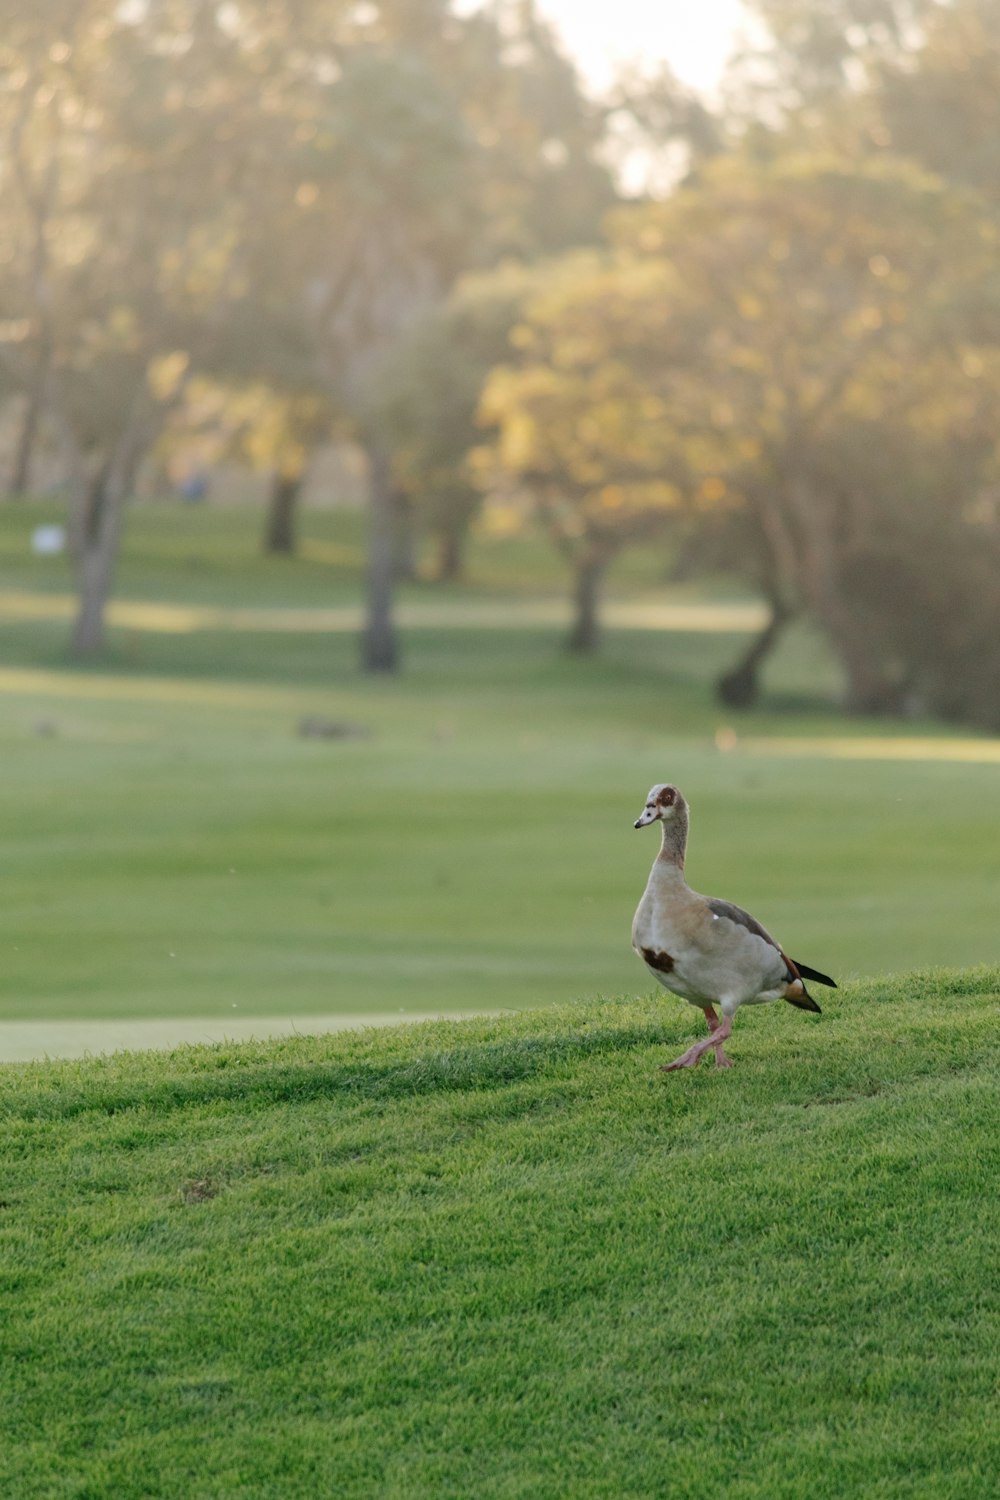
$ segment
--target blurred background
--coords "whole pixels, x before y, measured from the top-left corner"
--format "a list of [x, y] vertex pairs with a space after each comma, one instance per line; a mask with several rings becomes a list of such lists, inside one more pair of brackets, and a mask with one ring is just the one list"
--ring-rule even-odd
[[623, 0], [611, 7], [547, 0], [0, 0], [0, 946], [0, 1057], [526, 1006], [649, 989], [629, 946], [629, 922], [656, 847], [631, 827], [652, 782], [677, 780], [693, 805], [691, 884], [748, 905], [801, 958], [841, 977], [1000, 958], [1000, 0]]

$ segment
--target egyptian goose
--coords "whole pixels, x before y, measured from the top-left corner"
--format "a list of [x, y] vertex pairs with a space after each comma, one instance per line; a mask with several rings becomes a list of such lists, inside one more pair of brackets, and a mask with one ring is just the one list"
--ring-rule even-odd
[[[804, 977], [836, 989], [835, 980], [791, 959], [752, 915], [727, 901], [700, 895], [689, 888], [683, 874], [689, 823], [687, 802], [675, 785], [657, 784], [651, 790], [635, 828], [661, 821], [663, 842], [633, 921], [631, 945], [660, 984], [704, 1011], [710, 1035], [661, 1068], [664, 1072], [694, 1066], [708, 1049], [714, 1048], [717, 1067], [732, 1066], [722, 1047], [731, 1032], [735, 1012], [742, 1004], [757, 1004], [782, 999], [799, 1008], [820, 1014], [820, 1007], [805, 990]], [[717, 1002], [722, 1012], [721, 1022], [713, 1007]]]

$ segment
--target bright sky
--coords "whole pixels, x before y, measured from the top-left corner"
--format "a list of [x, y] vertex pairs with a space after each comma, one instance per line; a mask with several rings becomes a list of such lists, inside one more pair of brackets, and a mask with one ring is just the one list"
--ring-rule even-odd
[[553, 23], [586, 77], [599, 87], [609, 82], [617, 63], [638, 61], [646, 65], [665, 60], [683, 81], [705, 92], [715, 87], [746, 14], [741, 0], [538, 0], [538, 10]]

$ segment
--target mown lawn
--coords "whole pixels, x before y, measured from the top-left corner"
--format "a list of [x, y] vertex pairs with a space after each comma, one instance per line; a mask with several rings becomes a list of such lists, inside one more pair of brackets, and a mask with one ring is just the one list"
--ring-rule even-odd
[[[156, 501], [133, 505], [128, 515], [117, 579], [118, 592], [125, 597], [217, 604], [320, 605], [356, 600], [365, 557], [366, 523], [364, 511], [336, 508], [307, 508], [298, 522], [299, 553], [296, 557], [264, 556], [261, 545], [265, 517], [258, 506], [189, 505], [176, 501]], [[567, 590], [566, 570], [556, 550], [531, 530], [508, 536], [473, 535], [469, 545], [466, 578], [448, 591], [451, 597], [564, 595]], [[0, 500], [0, 585], [55, 593], [71, 586], [71, 571], [67, 557], [34, 557], [30, 544], [31, 531], [42, 523], [65, 523], [65, 507], [57, 500]], [[616, 595], [662, 586], [666, 575], [666, 555], [660, 547], [624, 551], [611, 571], [610, 588]], [[402, 598], [420, 598], [434, 593], [433, 584], [403, 584]], [[433, 548], [428, 541], [419, 549], [418, 562], [425, 575], [434, 569]], [[733, 592], [732, 585], [718, 584], [717, 591]]]
[[978, 1500], [994, 1491], [1000, 1458], [997, 1136], [1000, 1118], [995, 1040], [1000, 970], [873, 981], [833, 993], [819, 1019], [779, 1006], [738, 1016], [730, 1071], [664, 1075], [656, 1067], [695, 1034], [694, 1011], [673, 999], [582, 1004], [504, 1018], [314, 1039], [1, 1070], [2, 1201], [0, 1205], [0, 1492], [26, 1500], [211, 1500], [337, 1496], [341, 1500], [647, 1500], [656, 1495], [698, 1500]]
[[[0, 1019], [210, 1017], [443, 1012], [516, 1008], [647, 989], [648, 980], [629, 951], [628, 928], [656, 843], [630, 826], [650, 784], [676, 779], [694, 805], [689, 873], [695, 886], [746, 904], [802, 959], [842, 978], [930, 965], [999, 961], [1000, 763], [950, 762], [953, 740], [941, 726], [843, 720], [832, 707], [834, 676], [819, 643], [804, 631], [792, 636], [771, 669], [762, 709], [735, 721], [712, 703], [710, 681], [741, 647], [733, 634], [615, 630], [595, 661], [569, 660], [554, 628], [423, 628], [405, 632], [403, 674], [394, 681], [362, 678], [352, 634], [253, 630], [114, 633], [108, 660], [84, 672], [66, 661], [64, 622], [6, 622], [0, 676], [0, 827], [3, 839]], [[139, 509], [132, 521], [119, 592], [127, 597], [261, 606], [316, 605], [359, 578], [313, 561], [257, 559], [258, 516], [171, 507]], [[0, 582], [44, 592], [41, 578], [20, 571], [37, 507], [6, 507], [0, 516], [6, 548]], [[472, 564], [506, 586], [514, 610], [520, 541], [498, 555], [482, 542]], [[357, 519], [316, 512], [307, 519], [329, 545], [349, 548]], [[303, 739], [296, 730], [307, 715], [359, 730], [360, 738]], [[460, 612], [465, 597], [425, 588], [424, 594]], [[932, 739], [923, 759], [904, 759], [913, 736]], [[844, 758], [844, 738], [866, 755], [888, 750], [891, 759]], [[736, 725], [737, 749], [718, 750], [715, 735]]]

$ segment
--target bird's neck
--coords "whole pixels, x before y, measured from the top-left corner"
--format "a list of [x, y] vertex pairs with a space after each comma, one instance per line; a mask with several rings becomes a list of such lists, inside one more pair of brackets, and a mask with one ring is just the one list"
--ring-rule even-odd
[[683, 876], [688, 830], [688, 821], [686, 810], [678, 809], [672, 818], [662, 822], [661, 849], [656, 861], [662, 875], [668, 875], [674, 870], [678, 876]]

